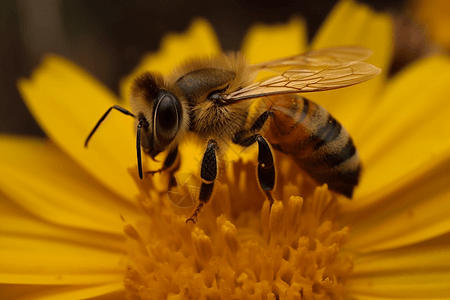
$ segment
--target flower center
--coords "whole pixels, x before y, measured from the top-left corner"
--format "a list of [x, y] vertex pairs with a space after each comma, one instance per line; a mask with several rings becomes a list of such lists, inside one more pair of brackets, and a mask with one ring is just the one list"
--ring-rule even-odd
[[130, 260], [125, 279], [125, 285], [130, 299], [165, 299], [171, 297], [179, 299], [249, 299], [253, 297], [268, 299], [342, 299], [344, 292], [344, 286], [353, 269], [353, 259], [339, 250], [348, 238], [350, 228], [339, 225], [337, 215], [339, 208], [336, 195], [329, 192], [326, 185], [317, 187], [298, 170], [290, 170], [289, 162], [280, 159], [278, 163], [279, 169], [278, 189], [274, 193], [275, 200], [271, 206], [258, 187], [256, 180], [249, 177], [254, 176], [254, 163], [236, 162], [219, 180], [213, 199], [207, 204], [196, 225], [186, 223], [186, 217], [181, 214], [189, 215], [190, 209], [175, 207], [161, 191], [141, 198], [141, 204], [147, 214], [140, 223], [125, 226], [125, 232], [129, 238]]

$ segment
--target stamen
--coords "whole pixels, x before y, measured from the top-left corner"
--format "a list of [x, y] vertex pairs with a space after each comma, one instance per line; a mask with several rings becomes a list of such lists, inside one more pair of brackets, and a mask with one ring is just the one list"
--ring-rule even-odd
[[[349, 239], [349, 228], [336, 223], [338, 201], [325, 185], [319, 187], [307, 186], [300, 189], [302, 197], [295, 195], [282, 199], [285, 190], [273, 191], [274, 200], [272, 204], [253, 182], [240, 189], [238, 185], [218, 184], [214, 198], [207, 204], [197, 224], [187, 223], [185, 215], [173, 213], [177, 209], [168, 201], [164, 201], [166, 195], [162, 192], [142, 193], [141, 205], [146, 219], [136, 226], [126, 225], [124, 231], [130, 239], [130, 267], [124, 280], [130, 299], [177, 298], [209, 298], [246, 299], [253, 297], [311, 299], [343, 299], [345, 283], [353, 269], [352, 257], [341, 253], [341, 246]], [[251, 174], [254, 170], [254, 163], [240, 163], [241, 172]], [[233, 182], [241, 182], [240, 174]], [[227, 198], [217, 200], [217, 196]], [[229, 207], [224, 212], [222, 207]], [[189, 214], [190, 209], [183, 212]], [[236, 176], [236, 170], [231, 175]], [[292, 192], [298, 189], [290, 188]]]
[[207, 264], [211, 258], [213, 254], [213, 250], [211, 240], [209, 237], [204, 234], [204, 231], [197, 228], [195, 228], [192, 233], [191, 233], [195, 248], [197, 256], [203, 263]]
[[265, 200], [263, 206], [261, 210], [261, 222], [263, 230], [263, 235], [264, 239], [268, 241], [270, 236], [270, 230], [269, 226], [270, 222], [270, 214], [271, 210], [270, 209], [271, 205], [269, 200]]
[[271, 208], [270, 215], [269, 224], [271, 237], [270, 238], [270, 244], [271, 248], [274, 246], [283, 228], [284, 223], [283, 220], [283, 205], [282, 201], [274, 201], [274, 202]]
[[285, 222], [286, 232], [288, 240], [292, 239], [292, 236], [298, 231], [300, 224], [301, 220], [302, 219], [298, 217], [301, 215], [301, 211], [303, 204], [303, 198], [298, 196], [291, 196], [288, 202], [287, 217], [285, 218]]
[[221, 226], [222, 227], [220, 231], [226, 246], [229, 251], [234, 255], [236, 255], [236, 254], [239, 249], [239, 243], [236, 228], [231, 222], [227, 221]]

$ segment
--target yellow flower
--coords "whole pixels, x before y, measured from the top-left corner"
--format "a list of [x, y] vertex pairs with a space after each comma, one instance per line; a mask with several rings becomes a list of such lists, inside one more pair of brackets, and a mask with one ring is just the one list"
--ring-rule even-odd
[[450, 36], [449, 32], [450, 22], [450, 2], [445, 0], [431, 0], [427, 1], [419, 0], [413, 0], [408, 2], [408, 7], [411, 14], [422, 26], [426, 28], [426, 31], [429, 37], [441, 45], [446, 51], [450, 51]]
[[[442, 56], [420, 60], [388, 81], [385, 72], [371, 81], [346, 89], [308, 95], [309, 99], [319, 102], [347, 127], [359, 149], [364, 166], [362, 181], [352, 201], [330, 193], [326, 185], [318, 187], [284, 156], [277, 154], [278, 180], [275, 201], [271, 208], [258, 188], [255, 176], [255, 152], [229, 153], [215, 192], [196, 225], [184, 223], [192, 209], [173, 205], [167, 191], [169, 179], [166, 173], [142, 181], [137, 178], [133, 119], [113, 113], [97, 132], [87, 150], [83, 146], [86, 135], [105, 110], [119, 101], [92, 77], [61, 57], [48, 56], [29, 80], [19, 80], [19, 89], [31, 110], [52, 141], [3, 135], [0, 140], [2, 179], [0, 185], [1, 208], [0, 293], [6, 299], [141, 299], [343, 299], [446, 299], [450, 297], [450, 186], [450, 127], [446, 124], [450, 111], [447, 82], [450, 77], [450, 60]], [[371, 62], [384, 70], [388, 69], [392, 43], [392, 31], [389, 18], [353, 1], [343, 1], [334, 9], [311, 46], [317, 48], [335, 45], [361, 45], [375, 50]], [[220, 51], [214, 32], [206, 21], [196, 20], [185, 34], [166, 36], [159, 52], [145, 57], [133, 76], [144, 70], [170, 71], [174, 65], [193, 55], [208, 55]], [[252, 63], [302, 52], [307, 48], [302, 20], [294, 19], [289, 24], [276, 27], [254, 26], [247, 35], [242, 50]], [[197, 158], [201, 158], [203, 148], [193, 137], [180, 146], [183, 159], [179, 174], [198, 174]], [[127, 98], [130, 82], [130, 77], [123, 82], [123, 99]], [[147, 171], [160, 166], [148, 159], [143, 166]]]

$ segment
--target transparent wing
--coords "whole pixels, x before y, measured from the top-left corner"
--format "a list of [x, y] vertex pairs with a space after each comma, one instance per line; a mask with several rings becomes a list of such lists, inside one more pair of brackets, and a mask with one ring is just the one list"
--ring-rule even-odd
[[382, 70], [370, 64], [360, 61], [365, 59], [371, 55], [372, 50], [360, 47], [335, 47], [311, 51], [303, 55], [286, 58], [259, 64], [252, 66], [256, 71], [264, 69], [268, 69], [276, 71], [281, 68], [292, 67], [284, 71], [281, 74], [243, 88], [227, 95], [224, 99], [231, 103], [238, 100], [242, 100], [277, 94], [322, 91], [340, 88], [360, 83], [372, 78], [379, 74]]
[[274, 69], [286, 67], [310, 67], [327, 66], [329, 67], [334, 66], [338, 66], [344, 63], [350, 62], [363, 61], [370, 57], [374, 52], [370, 49], [358, 46], [340, 46], [336, 47], [332, 47], [314, 50], [298, 55], [284, 58], [256, 64], [251, 66], [252, 70], [255, 71], [266, 69]]

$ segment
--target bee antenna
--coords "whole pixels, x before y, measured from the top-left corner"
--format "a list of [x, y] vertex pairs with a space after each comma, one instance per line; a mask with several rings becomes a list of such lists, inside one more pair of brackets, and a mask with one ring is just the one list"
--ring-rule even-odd
[[145, 119], [140, 119], [138, 124], [137, 125], [136, 145], [137, 155], [137, 161], [138, 171], [140, 179], [143, 179], [142, 160], [141, 159], [141, 144], [140, 146], [141, 140], [141, 131], [142, 125], [145, 121]]
[[105, 119], [108, 116], [112, 109], [115, 109], [123, 113], [123, 114], [131, 116], [135, 118], [134, 114], [124, 108], [123, 108], [119, 106], [115, 105], [111, 107], [110, 107], [99, 120], [93, 129], [88, 136], [85, 142], [85, 147], [89, 146], [88, 145], [88, 143], [91, 138], [100, 125]]

